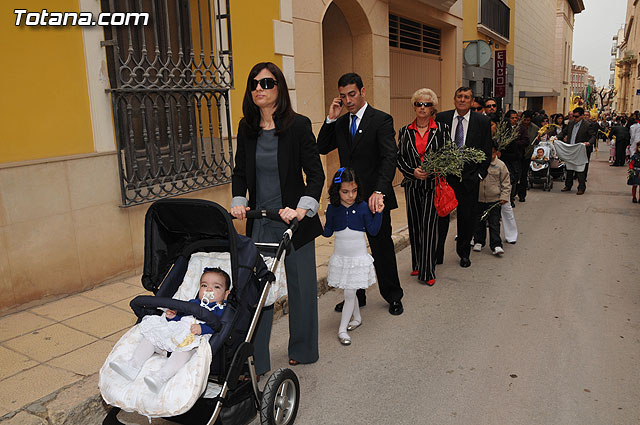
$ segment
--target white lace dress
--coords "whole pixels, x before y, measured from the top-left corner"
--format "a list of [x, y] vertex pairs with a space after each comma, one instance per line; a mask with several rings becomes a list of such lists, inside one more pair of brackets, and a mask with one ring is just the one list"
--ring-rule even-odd
[[347, 227], [343, 230], [335, 232], [335, 243], [334, 252], [329, 260], [328, 273], [328, 285], [334, 287], [344, 289], [356, 289], [367, 288], [376, 282], [376, 275], [372, 256], [368, 253], [366, 245], [365, 232], [353, 230]]

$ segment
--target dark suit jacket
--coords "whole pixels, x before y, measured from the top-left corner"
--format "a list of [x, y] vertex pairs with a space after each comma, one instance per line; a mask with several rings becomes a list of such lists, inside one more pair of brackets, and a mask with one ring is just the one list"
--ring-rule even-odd
[[[289, 127], [278, 135], [278, 165], [280, 185], [283, 207], [296, 208], [301, 196], [309, 196], [319, 201], [322, 193], [325, 177], [310, 121], [306, 116], [296, 115]], [[246, 123], [243, 119], [239, 124], [234, 170], [232, 180], [232, 193], [234, 197], [239, 196], [245, 197], [248, 191], [248, 203], [251, 210], [256, 208], [256, 150], [257, 138], [251, 136], [251, 132]], [[292, 240], [294, 247], [299, 248], [321, 234], [323, 230], [317, 213], [314, 217], [305, 217], [302, 221]], [[249, 220], [247, 224], [247, 236], [251, 235], [253, 221]], [[303, 178], [302, 171], [306, 174], [306, 184]]]
[[[586, 121], [583, 117], [580, 127], [577, 132], [575, 142], [580, 143], [589, 142], [590, 144], [587, 148], [587, 154], [590, 155], [593, 150], [595, 143], [595, 139], [596, 133], [593, 126], [590, 121]], [[571, 121], [560, 133], [558, 136], [558, 139], [563, 141], [566, 136], [566, 142], [569, 143], [575, 125], [575, 121]]]
[[364, 199], [368, 199], [374, 191], [381, 191], [385, 196], [385, 209], [391, 210], [397, 208], [397, 202], [392, 184], [396, 168], [396, 154], [395, 133], [391, 116], [368, 105], [364, 112], [355, 137], [352, 142], [349, 132], [350, 119], [349, 114], [344, 114], [331, 124], [324, 123], [318, 136], [318, 146], [320, 154], [326, 154], [337, 148], [338, 149], [341, 166], [353, 168], [358, 176], [362, 187], [360, 191]]
[[625, 126], [618, 124], [614, 124], [611, 129], [610, 135], [611, 139], [614, 135], [616, 138], [616, 146], [619, 142], [623, 147], [630, 143], [630, 129]]
[[[484, 152], [486, 157], [484, 161], [480, 163], [468, 163], [464, 165], [462, 176], [462, 181], [467, 187], [471, 187], [479, 182], [480, 176], [484, 179], [486, 177], [491, 160], [492, 148], [493, 144], [491, 130], [490, 120], [485, 116], [479, 113], [472, 111], [469, 120], [469, 125], [465, 142], [465, 146], [476, 148]], [[446, 124], [448, 126], [452, 125], [454, 110], [449, 110], [437, 114], [436, 121]]]
[[524, 141], [524, 146], [529, 145], [529, 138], [527, 130], [525, 127], [520, 125], [515, 128], [517, 129], [510, 128], [509, 132], [517, 131], [518, 135], [513, 141], [502, 150], [500, 158], [503, 162], [508, 163], [522, 162], [524, 147], [522, 147]]

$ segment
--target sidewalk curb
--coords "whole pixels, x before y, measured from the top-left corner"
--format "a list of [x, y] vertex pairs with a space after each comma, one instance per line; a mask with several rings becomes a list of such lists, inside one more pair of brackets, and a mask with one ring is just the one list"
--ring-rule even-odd
[[[98, 372], [76, 382], [17, 410], [0, 417], [0, 425], [101, 425], [110, 407], [103, 401], [98, 388]], [[409, 239], [407, 225], [394, 232], [392, 236], [396, 253], [409, 246]], [[317, 266], [318, 280], [318, 297], [332, 290], [327, 284], [328, 267], [326, 262]], [[288, 309], [286, 297], [274, 305], [274, 320], [285, 315]]]

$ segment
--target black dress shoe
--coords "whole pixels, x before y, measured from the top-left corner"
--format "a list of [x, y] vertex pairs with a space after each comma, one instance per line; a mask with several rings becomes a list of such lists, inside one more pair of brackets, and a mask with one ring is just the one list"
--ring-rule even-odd
[[466, 268], [470, 266], [471, 264], [471, 262], [469, 258], [461, 258], [460, 261], [460, 266], [464, 268]]
[[[341, 303], [336, 304], [336, 305], [334, 309], [337, 312], [342, 312], [344, 304], [344, 301], [339, 302]], [[362, 302], [359, 298], [358, 301], [359, 307], [363, 307], [366, 306], [366, 299], [362, 300]]]
[[525, 198], [524, 197], [520, 197], [519, 200], [519, 202], [525, 202]]
[[391, 303], [390, 304], [389, 309], [389, 313], [392, 315], [400, 315], [404, 312], [403, 307], [401, 301], [395, 301]]

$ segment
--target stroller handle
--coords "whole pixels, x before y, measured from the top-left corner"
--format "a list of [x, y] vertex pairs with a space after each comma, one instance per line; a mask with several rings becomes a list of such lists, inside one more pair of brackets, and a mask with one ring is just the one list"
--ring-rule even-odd
[[[256, 219], [267, 218], [271, 220], [280, 222], [285, 223], [280, 216], [278, 209], [265, 209], [261, 210], [250, 210], [246, 212], [246, 219]], [[299, 224], [297, 218], [295, 218], [289, 222], [289, 228], [290, 232], [289, 237], [292, 237], [292, 235], [297, 229]]]

